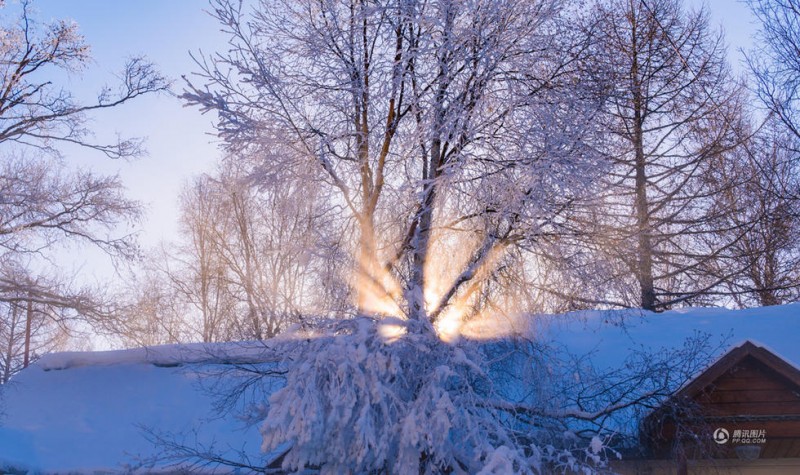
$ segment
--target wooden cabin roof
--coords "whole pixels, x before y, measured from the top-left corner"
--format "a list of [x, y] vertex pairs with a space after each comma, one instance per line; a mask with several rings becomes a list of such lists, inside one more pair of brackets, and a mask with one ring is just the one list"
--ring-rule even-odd
[[720, 358], [702, 373], [687, 384], [675, 394], [679, 397], [694, 398], [707, 389], [723, 376], [747, 358], [752, 358], [784, 378], [788, 382], [800, 389], [800, 370], [768, 350], [748, 340], [739, 346], [734, 348]]

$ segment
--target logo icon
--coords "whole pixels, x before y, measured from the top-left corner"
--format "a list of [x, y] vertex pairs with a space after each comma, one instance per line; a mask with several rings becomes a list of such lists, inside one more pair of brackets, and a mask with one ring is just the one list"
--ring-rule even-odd
[[727, 443], [729, 439], [729, 432], [724, 428], [717, 428], [713, 433], [713, 438], [716, 443], [721, 445]]

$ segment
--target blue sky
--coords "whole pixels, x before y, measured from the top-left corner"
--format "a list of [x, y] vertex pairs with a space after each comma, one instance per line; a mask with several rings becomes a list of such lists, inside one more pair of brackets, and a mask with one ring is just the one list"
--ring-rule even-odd
[[704, 5], [708, 6], [711, 16], [711, 23], [713, 27], [722, 27], [724, 31], [729, 48], [729, 58], [735, 70], [742, 71], [740, 63], [742, 56], [737, 50], [742, 49], [750, 49], [753, 44], [752, 36], [759, 29], [755, 18], [751, 13], [748, 6], [742, 1], [738, 0], [683, 0], [689, 8], [698, 8]]
[[[225, 39], [214, 20], [203, 11], [208, 5], [206, 0], [35, 0], [33, 5], [40, 20], [70, 18], [76, 21], [92, 50], [94, 61], [83, 75], [70, 78], [68, 87], [80, 95], [90, 97], [106, 83], [113, 82], [113, 74], [122, 67], [126, 58], [135, 55], [144, 55], [157, 64], [162, 72], [175, 80], [174, 91], [180, 92], [183, 82], [179, 77], [197, 69], [188, 53], [201, 50], [211, 52], [225, 47]], [[137, 101], [116, 110], [97, 115], [92, 126], [98, 138], [111, 137], [118, 132], [124, 135], [146, 137], [149, 155], [134, 161], [111, 161], [100, 155], [79, 150], [67, 150], [68, 161], [106, 173], [119, 173], [129, 190], [130, 196], [146, 204], [148, 214], [141, 228], [141, 242], [145, 248], [157, 245], [161, 240], [175, 238], [177, 231], [177, 198], [182, 185], [199, 173], [212, 170], [219, 154], [211, 136], [213, 116], [201, 116], [197, 109], [187, 108], [175, 97], [163, 95]], [[685, 0], [688, 7], [695, 8], [705, 4], [710, 8], [712, 24], [725, 30], [734, 69], [741, 71], [739, 48], [749, 48], [756, 25], [746, 5], [736, 0]]]
[[[188, 52], [212, 51], [224, 44], [224, 38], [218, 31], [217, 25], [203, 10], [208, 4], [202, 0], [36, 0], [33, 5], [40, 22], [69, 17], [77, 22], [92, 51], [93, 62], [83, 74], [70, 79], [69, 88], [84, 97], [91, 98], [106, 83], [114, 83], [114, 75], [130, 56], [143, 55], [155, 63], [163, 74], [173, 79], [175, 92], [181, 92], [183, 82], [180, 76], [196, 69]], [[120, 173], [132, 197], [146, 203], [148, 214], [141, 237], [145, 246], [154, 245], [164, 238], [172, 238], [176, 235], [177, 197], [181, 186], [194, 175], [213, 169], [218, 153], [211, 136], [213, 115], [200, 115], [198, 110], [184, 107], [179, 99], [168, 94], [138, 100], [115, 110], [96, 115], [92, 124], [98, 139], [113, 138], [117, 132], [126, 136], [147, 137], [148, 156], [133, 160], [109, 160], [100, 155], [79, 150], [66, 150], [69, 161], [103, 172]]]

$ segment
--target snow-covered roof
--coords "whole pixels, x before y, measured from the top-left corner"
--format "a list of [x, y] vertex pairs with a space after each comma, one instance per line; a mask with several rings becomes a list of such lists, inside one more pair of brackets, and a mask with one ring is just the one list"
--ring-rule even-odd
[[231, 362], [244, 363], [257, 361], [264, 347], [260, 342], [251, 344], [173, 345], [119, 351], [62, 353], [47, 355], [12, 379], [10, 383], [0, 388], [0, 474], [9, 467], [62, 472], [128, 471], [139, 467], [147, 471], [151, 460], [162, 452], [148, 438], [150, 429], [169, 437], [185, 438], [186, 444], [213, 447], [233, 458], [239, 458], [240, 452], [252, 457], [259, 456], [260, 438], [257, 427], [249, 427], [233, 414], [216, 415], [214, 405], [217, 400], [210, 385], [206, 385], [201, 373], [214, 373]]
[[157, 366], [173, 366], [185, 364], [214, 363], [253, 363], [264, 362], [264, 352], [270, 349], [266, 342], [253, 341], [249, 342], [221, 343], [211, 344], [198, 343], [177, 345], [164, 345], [109, 351], [77, 352], [65, 352], [53, 353], [45, 355], [37, 361], [36, 365], [46, 371], [67, 369], [85, 366], [97, 366], [127, 364], [151, 364]]
[[700, 336], [708, 340], [710, 345], [717, 348], [715, 357], [720, 357], [731, 348], [740, 345], [748, 340], [767, 349], [796, 367], [800, 367], [800, 303], [786, 305], [737, 310], [718, 308], [702, 308], [680, 309], [657, 313], [638, 310], [596, 311], [584, 311], [545, 317], [546, 325], [535, 325], [534, 330], [539, 339], [562, 345], [573, 354], [580, 355], [591, 354], [596, 365], [611, 368], [620, 365], [631, 352], [638, 350], [654, 351], [679, 347], [687, 338]]

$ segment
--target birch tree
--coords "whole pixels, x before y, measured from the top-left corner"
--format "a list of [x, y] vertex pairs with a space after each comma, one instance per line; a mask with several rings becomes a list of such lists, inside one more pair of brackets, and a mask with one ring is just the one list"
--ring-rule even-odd
[[180, 220], [182, 241], [172, 246], [173, 252], [165, 256], [159, 268], [169, 286], [174, 289], [185, 308], [191, 309], [185, 317], [196, 330], [196, 334], [205, 342], [224, 341], [230, 340], [235, 335], [237, 299], [232, 298], [230, 290], [230, 277], [224, 262], [217, 249], [218, 228], [225, 225], [227, 209], [220, 205], [216, 188], [210, 179], [200, 177], [184, 189], [180, 198]]
[[247, 178], [238, 171], [229, 169], [222, 172], [216, 183], [218, 205], [225, 215], [214, 229], [213, 243], [230, 279], [230, 289], [237, 300], [243, 303], [239, 311], [244, 336], [257, 339], [271, 338], [290, 325], [298, 323], [303, 315], [327, 315], [327, 310], [321, 303], [317, 290], [322, 288], [319, 269], [321, 253], [315, 253], [325, 222], [325, 217], [313, 190], [299, 190], [293, 182], [285, 182], [280, 189], [261, 189], [249, 185]]
[[143, 265], [125, 281], [125, 295], [116, 298], [126, 304], [117, 313], [117, 330], [114, 336], [120, 341], [123, 347], [131, 347], [186, 343], [197, 341], [214, 341], [220, 332], [211, 330], [201, 324], [195, 323], [191, 309], [175, 284], [159, 268], [156, 262], [163, 263], [167, 253], [150, 255]]
[[325, 205], [315, 195], [315, 191], [302, 189], [296, 181], [286, 181], [281, 189], [263, 188], [253, 183], [252, 171], [245, 172], [249, 160], [233, 161], [226, 158], [214, 174], [200, 176], [185, 188], [180, 199], [180, 240], [166, 244], [145, 273], [163, 283], [174, 301], [171, 305], [181, 307], [186, 313], [187, 327], [194, 328], [195, 338], [204, 341], [259, 340], [272, 338], [289, 326], [299, 323], [304, 316], [323, 317], [352, 308], [347, 302], [335, 301], [329, 290], [335, 293], [340, 272], [330, 272], [329, 267], [350, 265], [350, 258], [330, 263], [331, 256], [341, 256], [331, 249], [326, 234], [330, 228]]

